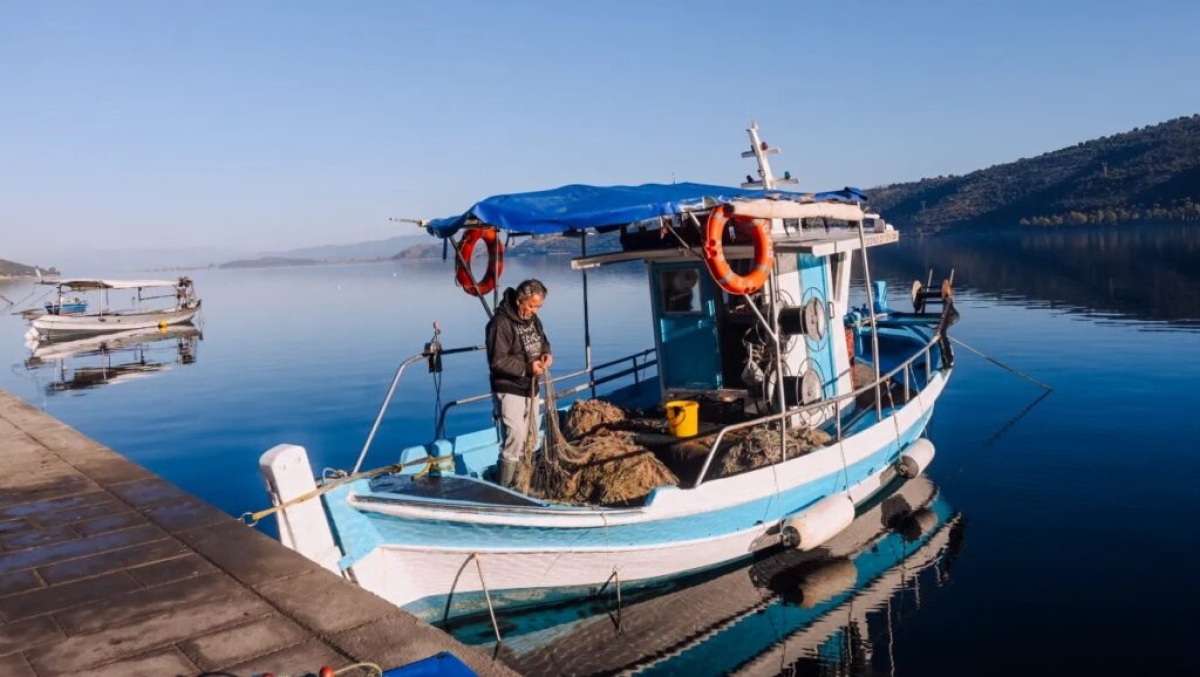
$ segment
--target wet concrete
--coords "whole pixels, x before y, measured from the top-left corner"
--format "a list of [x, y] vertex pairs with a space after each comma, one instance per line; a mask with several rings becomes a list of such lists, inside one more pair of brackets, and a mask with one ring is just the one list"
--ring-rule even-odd
[[364, 661], [387, 669], [448, 650], [481, 675], [516, 675], [486, 656], [322, 568], [10, 394], [0, 393], [0, 535], [0, 673], [9, 677], [197, 675], [211, 672], [242, 677], [268, 672], [278, 675], [303, 675], [328, 665], [336, 669]]

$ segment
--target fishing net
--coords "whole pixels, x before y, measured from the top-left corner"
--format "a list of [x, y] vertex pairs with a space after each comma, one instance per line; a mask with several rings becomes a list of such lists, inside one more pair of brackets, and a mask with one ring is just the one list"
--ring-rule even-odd
[[[642, 500], [656, 487], [677, 484], [678, 480], [653, 452], [637, 442], [637, 431], [629, 428], [628, 411], [597, 399], [577, 402], [565, 413], [566, 423], [561, 422], [551, 379], [546, 376], [544, 443], [540, 452], [531, 452], [537, 445], [537, 429], [532, 426], [517, 478], [517, 489], [524, 493], [559, 502], [595, 505], [623, 505]], [[531, 398], [531, 420], [536, 420], [536, 399]]]
[[[709, 479], [734, 475], [761, 467], [781, 462], [783, 457], [780, 450], [786, 446], [786, 457], [790, 459], [826, 445], [831, 441], [831, 436], [819, 429], [804, 427], [789, 428], [783, 437], [776, 426], [761, 426], [748, 429], [744, 433], [731, 435], [731, 439], [718, 450], [719, 471]], [[784, 444], [780, 444], [782, 438]]]
[[[715, 439], [715, 433], [682, 441], [668, 436], [662, 413], [627, 409], [599, 400], [576, 401], [565, 413], [559, 412], [549, 377], [545, 394], [544, 443], [538, 452], [538, 429], [531, 425], [515, 488], [523, 493], [559, 503], [611, 506], [639, 504], [655, 487], [671, 485], [694, 485]], [[830, 443], [830, 435], [816, 428], [790, 427], [783, 436], [775, 423], [727, 433], [708, 470], [707, 481], [730, 476], [781, 462], [784, 446], [789, 460]], [[530, 420], [536, 420], [537, 399], [530, 398]]]

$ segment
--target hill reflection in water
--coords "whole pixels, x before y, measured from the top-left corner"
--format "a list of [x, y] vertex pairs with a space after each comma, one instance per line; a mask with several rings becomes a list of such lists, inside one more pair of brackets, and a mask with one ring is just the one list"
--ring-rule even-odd
[[926, 237], [902, 236], [899, 245], [872, 252], [872, 275], [905, 284], [891, 293], [892, 307], [907, 310], [906, 293], [914, 271], [934, 269], [936, 282], [954, 266], [956, 288], [970, 288], [997, 298], [1033, 302], [1032, 306], [1063, 308], [1091, 314], [1114, 315], [1140, 320], [1167, 323], [1175, 328], [1200, 328], [1200, 231], [1200, 224], [1177, 224], [1158, 226], [1063, 227], [991, 233], [952, 234]]

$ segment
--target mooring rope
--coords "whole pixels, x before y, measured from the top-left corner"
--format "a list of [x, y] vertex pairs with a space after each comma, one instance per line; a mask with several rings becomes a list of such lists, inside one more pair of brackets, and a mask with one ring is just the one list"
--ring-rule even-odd
[[1040, 381], [1009, 366], [1002, 363], [998, 360], [972, 347], [959, 339], [953, 337], [949, 337], [951, 341], [961, 346], [1005, 370], [1038, 386], [1048, 391], [1053, 391], [1052, 387]]
[[239, 516], [239, 520], [243, 521], [249, 526], [255, 526], [262, 518], [286, 509], [303, 502], [320, 496], [337, 487], [355, 480], [390, 473], [396, 473], [406, 468], [418, 466], [425, 466], [418, 476], [435, 468], [445, 469], [445, 465], [453, 463], [454, 457], [450, 455], [441, 457], [427, 456], [410, 461], [389, 465], [374, 469], [351, 474], [336, 479], [314, 490], [275, 506], [255, 512], [247, 512]]

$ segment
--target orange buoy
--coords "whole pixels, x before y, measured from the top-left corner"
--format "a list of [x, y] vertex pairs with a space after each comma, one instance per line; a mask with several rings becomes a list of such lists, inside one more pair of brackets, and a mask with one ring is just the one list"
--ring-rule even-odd
[[[774, 264], [769, 221], [734, 215], [730, 205], [724, 205], [712, 210], [707, 221], [703, 249], [706, 266], [716, 282], [723, 290], [736, 295], [748, 295], [761, 289], [766, 283]], [[722, 240], [726, 228], [731, 222], [737, 232], [751, 237], [754, 245], [754, 269], [745, 276], [734, 273], [725, 257]]]
[[[491, 292], [496, 286], [503, 270], [503, 255], [504, 247], [495, 228], [475, 228], [467, 231], [463, 236], [459, 246], [461, 257], [456, 263], [456, 282], [471, 296], [480, 296]], [[488, 254], [488, 264], [483, 278], [473, 283], [471, 273], [469, 269], [474, 247], [481, 238], [485, 242]]]

